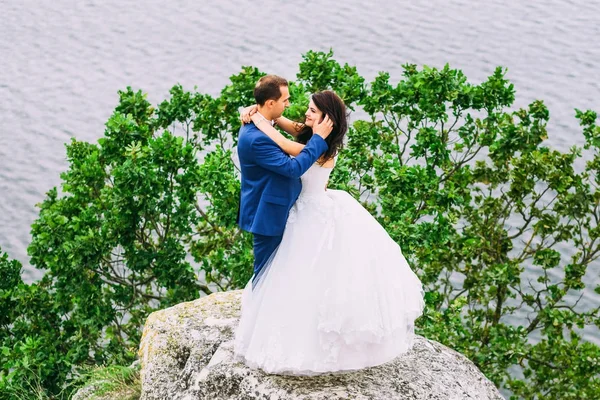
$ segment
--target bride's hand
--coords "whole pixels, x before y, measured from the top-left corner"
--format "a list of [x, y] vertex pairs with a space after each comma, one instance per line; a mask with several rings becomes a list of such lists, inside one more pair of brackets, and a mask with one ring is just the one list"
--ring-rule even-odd
[[240, 113], [240, 120], [245, 124], [250, 123], [251, 121], [251, 116], [257, 112], [257, 105], [252, 105], [242, 109]]
[[320, 122], [313, 125], [313, 134], [314, 134], [321, 136], [324, 140], [328, 137], [331, 132], [333, 127], [333, 123], [330, 119], [328, 115], [326, 115], [324, 119]]

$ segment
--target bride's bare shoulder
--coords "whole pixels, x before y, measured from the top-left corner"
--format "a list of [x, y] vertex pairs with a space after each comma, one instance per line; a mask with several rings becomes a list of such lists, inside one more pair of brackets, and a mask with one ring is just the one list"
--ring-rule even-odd
[[328, 168], [333, 168], [335, 165], [335, 160], [333, 157], [323, 162], [323, 160], [319, 160], [319, 164], [323, 167]]

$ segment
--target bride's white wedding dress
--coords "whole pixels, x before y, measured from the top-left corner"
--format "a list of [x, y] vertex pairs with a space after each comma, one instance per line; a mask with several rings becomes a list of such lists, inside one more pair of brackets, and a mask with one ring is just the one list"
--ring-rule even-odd
[[269, 373], [303, 375], [312, 375], [361, 369], [390, 361], [410, 349], [414, 335], [414, 321], [422, 312], [424, 305], [422, 284], [410, 268], [399, 247], [376, 220], [352, 197], [345, 191], [325, 189], [332, 169], [314, 164], [302, 177], [302, 192], [290, 212], [281, 244], [264, 267], [254, 288], [248, 283], [242, 295], [242, 313], [236, 334], [234, 350], [237, 358], [253, 368], [259, 368]]

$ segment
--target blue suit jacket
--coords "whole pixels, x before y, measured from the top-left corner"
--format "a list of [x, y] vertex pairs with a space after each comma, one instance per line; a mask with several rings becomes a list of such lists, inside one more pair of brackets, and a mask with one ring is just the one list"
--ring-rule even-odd
[[281, 150], [277, 144], [252, 123], [242, 126], [239, 133], [238, 146], [238, 153], [241, 171], [241, 193], [238, 223], [241, 229], [254, 233], [267, 236], [278, 236], [283, 234], [289, 211], [296, 200], [301, 190], [300, 176], [310, 168], [328, 147], [325, 141], [319, 135], [313, 135], [309, 142], [297, 157], [292, 158]]

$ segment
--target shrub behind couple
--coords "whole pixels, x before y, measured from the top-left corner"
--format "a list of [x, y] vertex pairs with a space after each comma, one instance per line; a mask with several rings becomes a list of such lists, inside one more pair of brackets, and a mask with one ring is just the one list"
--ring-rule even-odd
[[[244, 123], [239, 132], [238, 151], [242, 175], [239, 226], [254, 235], [254, 274], [242, 294], [242, 314], [235, 338], [235, 355], [249, 366], [278, 374], [311, 375], [356, 370], [385, 363], [410, 350], [414, 335], [414, 322], [421, 314], [424, 306], [422, 284], [409, 266], [400, 249], [383, 228], [358, 202], [345, 191], [327, 189], [327, 184], [348, 127], [346, 109], [342, 100], [332, 90], [312, 94], [303, 124], [282, 117], [290, 98], [287, 80], [270, 74], [260, 79], [254, 90], [256, 105], [243, 110], [241, 116]], [[274, 123], [296, 139], [289, 140], [273, 127]]]

